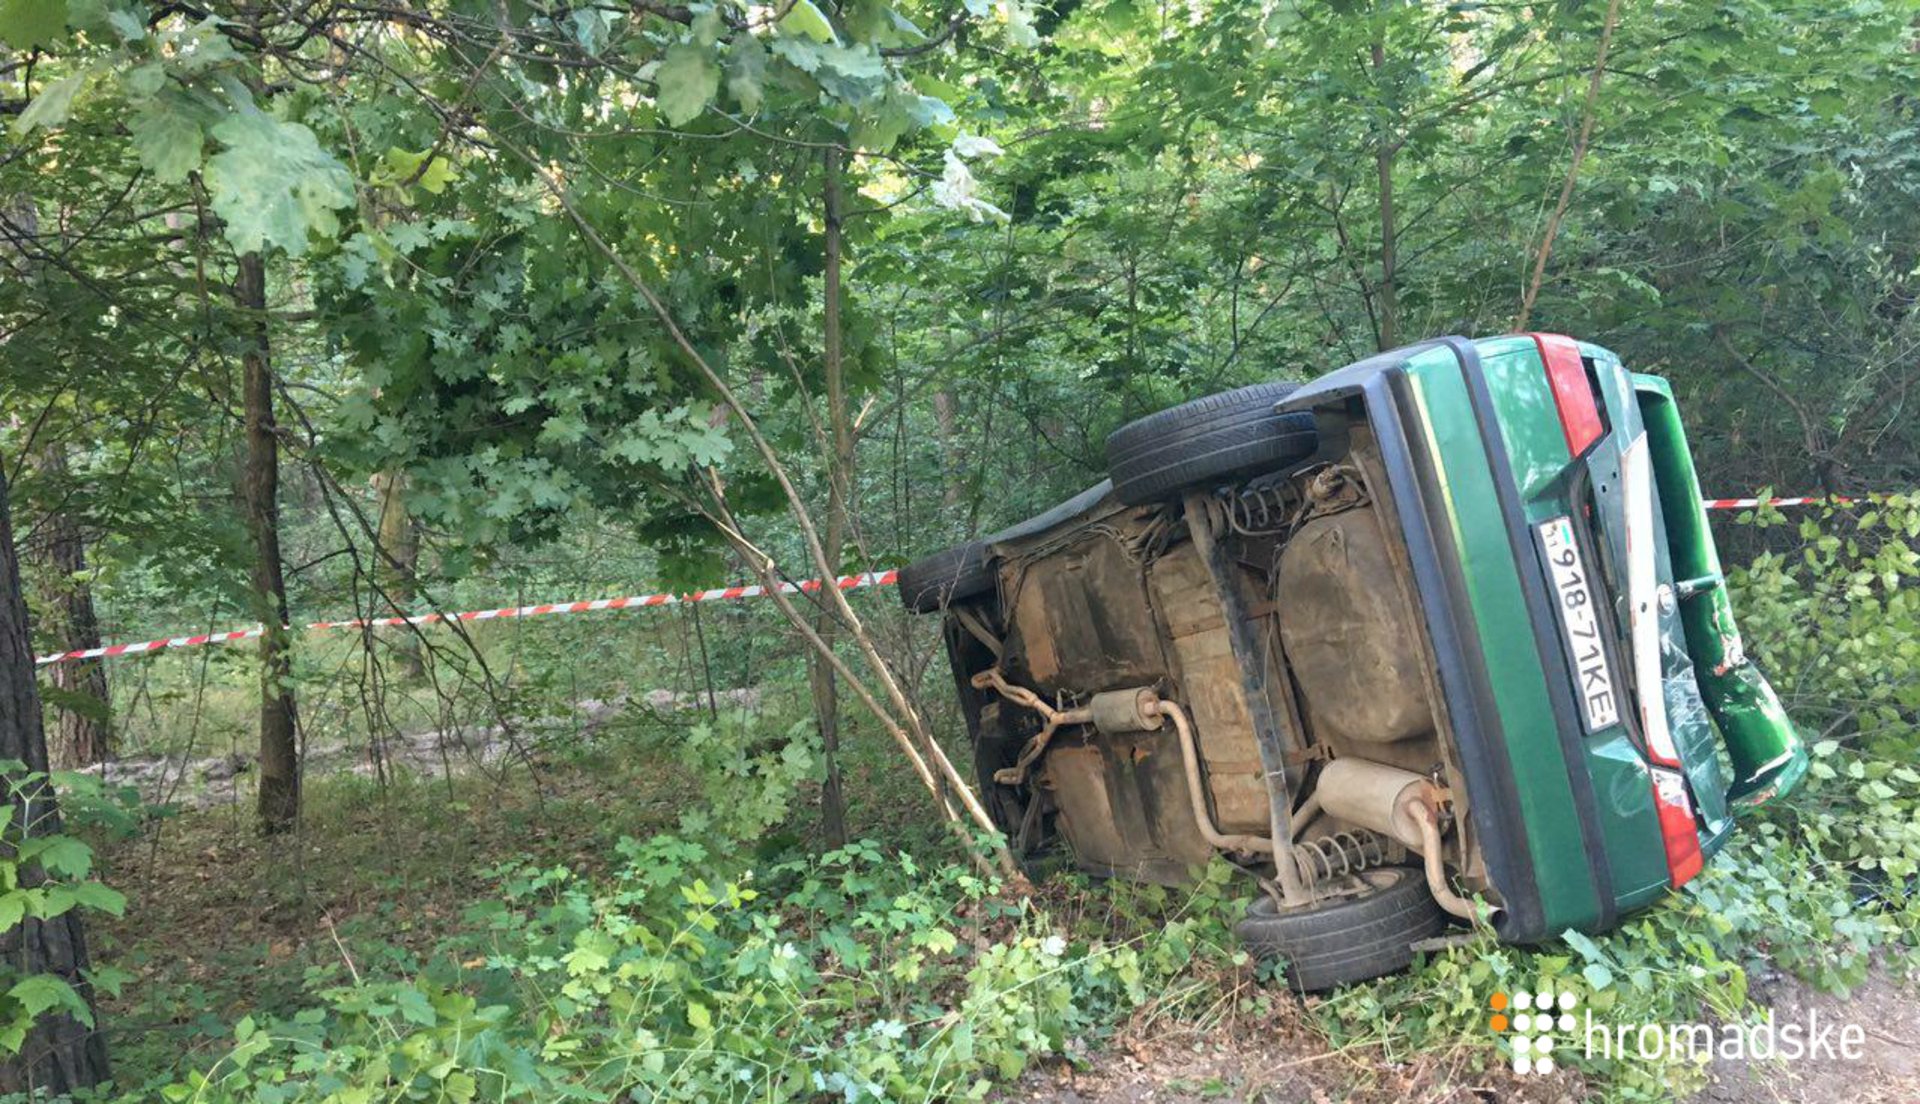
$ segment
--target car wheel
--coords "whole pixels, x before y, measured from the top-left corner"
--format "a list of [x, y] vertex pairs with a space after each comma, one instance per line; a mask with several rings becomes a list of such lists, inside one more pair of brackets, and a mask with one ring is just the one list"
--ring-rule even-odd
[[1357, 875], [1374, 888], [1362, 896], [1330, 899], [1297, 909], [1281, 910], [1269, 896], [1257, 898], [1235, 931], [1257, 956], [1285, 958], [1288, 983], [1301, 992], [1313, 992], [1381, 976], [1409, 966], [1415, 953], [1410, 944], [1440, 934], [1448, 920], [1429, 892], [1421, 872], [1410, 867], [1382, 867]]
[[897, 580], [901, 601], [910, 610], [917, 613], [935, 612], [962, 601], [992, 591], [997, 581], [983, 541], [973, 541], [918, 560], [900, 569]]
[[1276, 413], [1274, 406], [1298, 389], [1295, 383], [1262, 383], [1202, 398], [1136, 420], [1111, 433], [1106, 442], [1107, 467], [1118, 499], [1132, 506], [1156, 503], [1186, 489], [1289, 466], [1311, 457], [1319, 445], [1312, 414], [1302, 412]]

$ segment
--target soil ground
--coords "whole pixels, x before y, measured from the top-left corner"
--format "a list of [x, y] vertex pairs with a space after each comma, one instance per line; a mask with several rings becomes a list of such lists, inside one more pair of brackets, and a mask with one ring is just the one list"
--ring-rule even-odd
[[[1467, 1104], [1570, 1104], [1590, 1098], [1579, 1074], [1565, 1069], [1547, 1077], [1516, 1075], [1505, 1070], [1475, 1072], [1461, 1055], [1430, 1054], [1402, 1064], [1386, 1061], [1379, 1054], [1333, 1050], [1300, 1015], [1298, 1022], [1253, 1026], [1226, 1032], [1163, 1027], [1145, 1037], [1124, 1034], [1118, 1044], [1076, 1062], [1056, 1061], [1031, 1070], [1001, 1094], [1001, 1099], [1067, 1104]], [[1920, 1101], [1920, 990], [1879, 968], [1848, 998], [1822, 992], [1786, 975], [1754, 984], [1755, 1001], [1774, 1010], [1776, 1023], [1806, 1022], [1810, 1012], [1828, 1024], [1860, 1024], [1866, 1036], [1858, 1059], [1803, 1060], [1798, 1062], [1715, 1061], [1705, 1088], [1685, 1098], [1692, 1104], [1915, 1104]]]

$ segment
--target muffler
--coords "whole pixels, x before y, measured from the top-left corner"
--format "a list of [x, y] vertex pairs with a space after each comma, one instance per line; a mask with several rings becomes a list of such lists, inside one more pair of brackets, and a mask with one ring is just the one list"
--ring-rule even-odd
[[1399, 768], [1359, 758], [1338, 758], [1327, 763], [1320, 772], [1315, 795], [1324, 813], [1403, 843], [1422, 856], [1429, 889], [1438, 904], [1453, 915], [1470, 920], [1476, 915], [1473, 904], [1453, 891], [1446, 877], [1440, 827], [1442, 792], [1427, 777]]
[[1407, 770], [1359, 758], [1338, 758], [1327, 763], [1321, 770], [1315, 792], [1324, 813], [1394, 839], [1416, 851], [1425, 850], [1419, 820], [1411, 806], [1422, 801], [1431, 783], [1427, 778]]

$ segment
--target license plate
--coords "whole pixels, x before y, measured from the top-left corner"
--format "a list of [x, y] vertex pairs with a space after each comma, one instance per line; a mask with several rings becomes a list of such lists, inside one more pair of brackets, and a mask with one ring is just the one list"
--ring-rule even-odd
[[1619, 723], [1618, 700], [1614, 680], [1605, 654], [1596, 607], [1596, 591], [1587, 571], [1569, 519], [1561, 516], [1539, 525], [1537, 529], [1550, 574], [1557, 610], [1569, 661], [1574, 671], [1586, 729], [1590, 733]]

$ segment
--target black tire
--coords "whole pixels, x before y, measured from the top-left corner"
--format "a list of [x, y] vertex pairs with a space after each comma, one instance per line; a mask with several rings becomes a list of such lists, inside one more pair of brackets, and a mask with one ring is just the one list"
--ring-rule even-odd
[[1303, 412], [1275, 413], [1274, 406], [1299, 388], [1295, 383], [1263, 383], [1205, 397], [1136, 420], [1111, 433], [1106, 442], [1107, 467], [1117, 498], [1131, 506], [1156, 503], [1186, 489], [1293, 465], [1312, 456], [1319, 445], [1312, 414]]
[[972, 541], [918, 560], [899, 570], [898, 587], [902, 603], [915, 614], [936, 612], [951, 605], [993, 591], [996, 581], [995, 574], [987, 555], [986, 544], [981, 541]]
[[1300, 992], [1312, 992], [1378, 977], [1407, 967], [1415, 956], [1410, 944], [1440, 934], [1446, 927], [1447, 917], [1430, 894], [1421, 871], [1408, 867], [1383, 867], [1360, 875], [1381, 885], [1377, 891], [1364, 896], [1335, 899], [1294, 910], [1281, 911], [1269, 896], [1257, 898], [1235, 930], [1243, 942], [1260, 957], [1283, 956], [1289, 983]]

